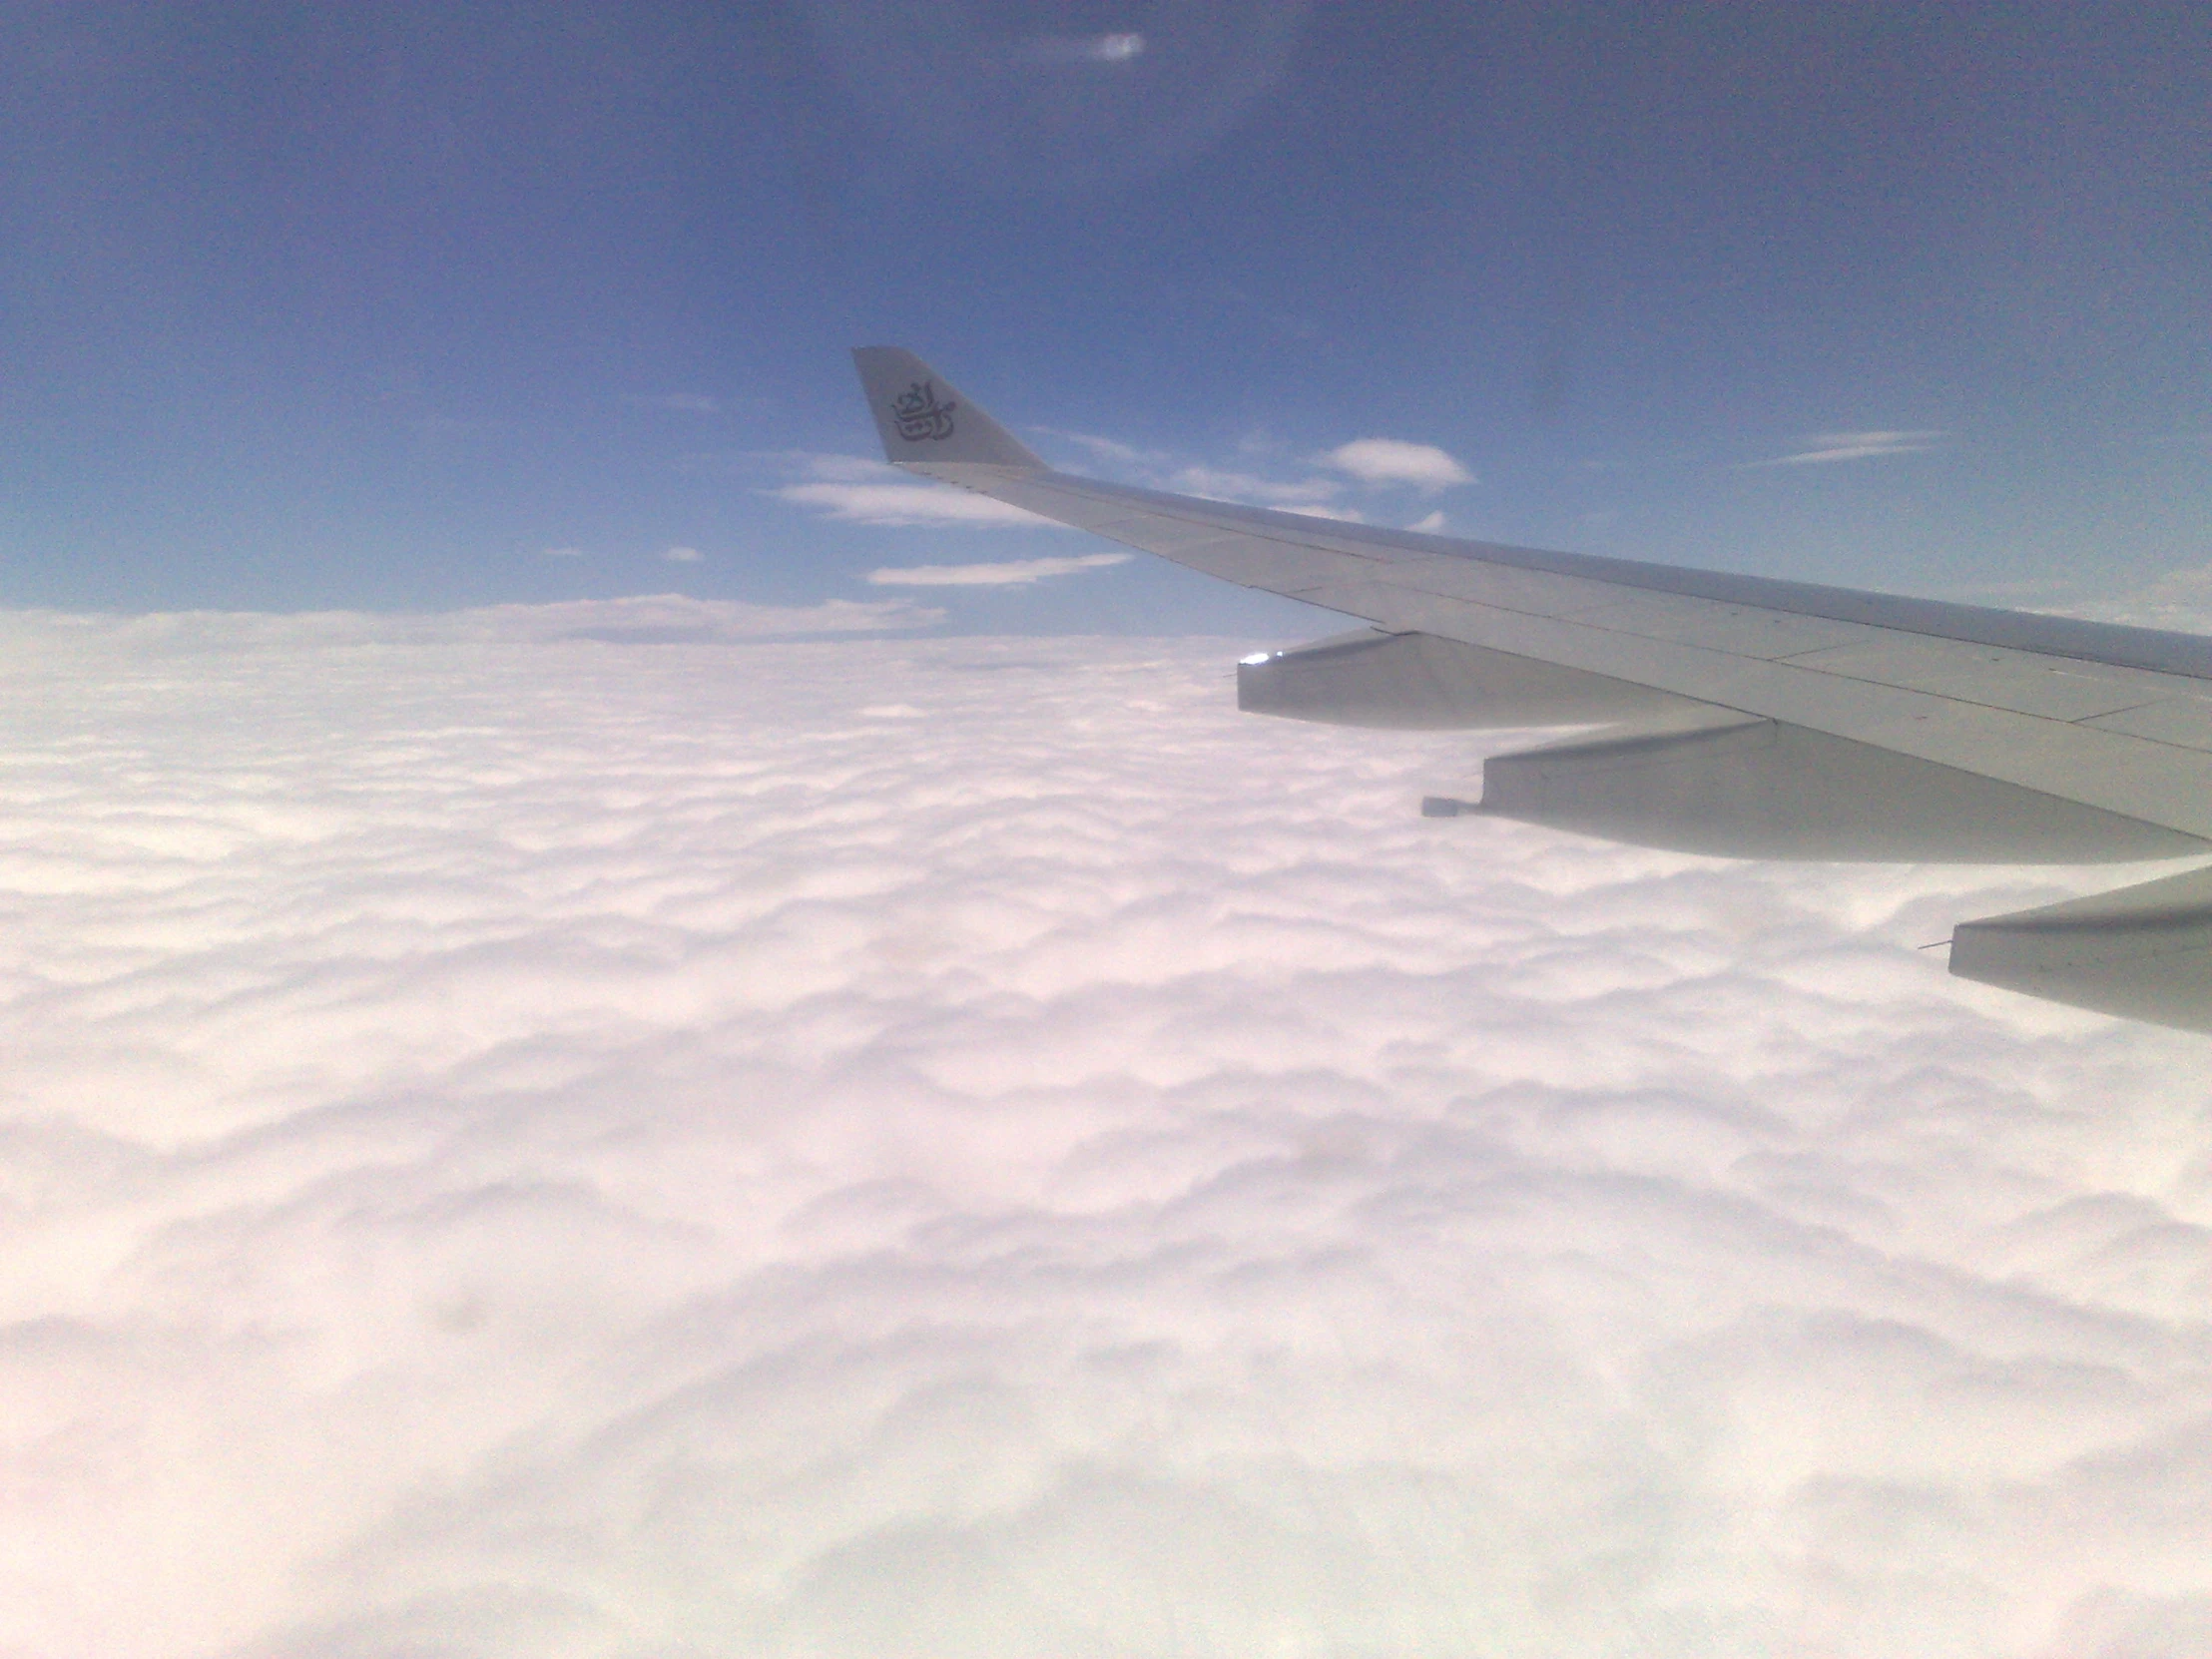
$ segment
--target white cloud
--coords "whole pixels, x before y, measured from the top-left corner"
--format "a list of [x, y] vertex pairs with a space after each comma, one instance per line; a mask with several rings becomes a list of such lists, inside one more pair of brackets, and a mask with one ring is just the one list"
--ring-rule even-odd
[[1125, 553], [1099, 553], [1094, 554], [966, 564], [879, 568], [868, 573], [866, 580], [871, 584], [889, 586], [983, 586], [1032, 585], [1041, 580], [1125, 563], [1133, 556]]
[[559, 558], [581, 558], [585, 556], [585, 549], [573, 546], [556, 546], [543, 549], [543, 556]]
[[768, 493], [797, 504], [824, 509], [830, 517], [843, 521], [890, 527], [923, 527], [936, 526], [1057, 528], [1053, 522], [998, 500], [936, 483], [806, 483], [779, 487]]
[[[2201, 1511], [2212, 1397], [2205, 1043], [1951, 981], [1922, 944], [1953, 921], [2125, 879], [2099, 873], [1730, 865], [1413, 813], [1475, 763], [1474, 744], [1239, 717], [1226, 672], [1247, 641], [899, 639], [622, 649], [578, 634], [576, 608], [503, 607], [451, 618], [0, 618], [9, 768], [0, 801], [0, 1651], [253, 1654], [1322, 1653], [2048, 1655], [2194, 1652], [2212, 1607]], [[778, 610], [656, 599], [588, 612], [617, 620], [769, 627]]]
[[821, 509], [836, 520], [892, 527], [934, 526], [1060, 528], [1051, 521], [994, 499], [935, 482], [920, 481], [881, 462], [850, 456], [787, 451], [771, 458], [804, 473], [809, 481], [777, 486], [764, 493], [796, 504]]
[[1473, 483], [1473, 475], [1456, 459], [1437, 446], [1387, 438], [1364, 438], [1347, 442], [1315, 458], [1319, 461], [1371, 484], [1403, 483], [1430, 490]]
[[675, 563], [698, 563], [704, 560], [704, 554], [694, 546], [678, 545], [667, 549], [661, 556], [664, 561]]
[[1868, 458], [1921, 452], [1932, 448], [1950, 434], [1939, 430], [1879, 430], [1809, 434], [1803, 441], [1809, 446], [1799, 452], [1747, 464], [1751, 466], [1768, 466], [1834, 463]]
[[1429, 534], [1441, 533], [1446, 527], [1446, 517], [1439, 509], [1428, 513], [1407, 527], [1412, 531]]

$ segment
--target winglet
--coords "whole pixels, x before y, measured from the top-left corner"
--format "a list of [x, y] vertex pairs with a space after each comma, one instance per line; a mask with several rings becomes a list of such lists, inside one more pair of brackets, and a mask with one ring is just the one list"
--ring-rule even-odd
[[854, 360], [888, 460], [893, 463], [966, 463], [1044, 470], [1044, 463], [913, 353], [891, 345], [855, 347]]

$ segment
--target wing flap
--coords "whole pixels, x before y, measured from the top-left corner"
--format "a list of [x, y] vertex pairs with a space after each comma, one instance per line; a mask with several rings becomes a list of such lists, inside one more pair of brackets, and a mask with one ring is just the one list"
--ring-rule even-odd
[[2212, 870], [2200, 869], [2114, 892], [1961, 924], [1951, 938], [1950, 971], [1958, 976], [2066, 1004], [2201, 1032], [2212, 1032]]
[[1491, 758], [1484, 764], [1482, 799], [1475, 812], [1634, 843], [1723, 856], [1864, 861], [2073, 863], [2173, 857], [2200, 849], [2189, 837], [2077, 803], [1884, 749], [1776, 721], [1742, 720], [1688, 730], [1610, 737]]

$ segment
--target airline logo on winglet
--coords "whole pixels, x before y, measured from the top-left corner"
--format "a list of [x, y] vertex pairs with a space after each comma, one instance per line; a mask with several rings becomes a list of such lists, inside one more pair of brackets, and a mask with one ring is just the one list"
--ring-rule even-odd
[[953, 436], [954, 424], [951, 417], [958, 404], [951, 401], [940, 403], [936, 400], [932, 381], [912, 382], [909, 391], [892, 399], [891, 413], [900, 437], [908, 441], [940, 440]]

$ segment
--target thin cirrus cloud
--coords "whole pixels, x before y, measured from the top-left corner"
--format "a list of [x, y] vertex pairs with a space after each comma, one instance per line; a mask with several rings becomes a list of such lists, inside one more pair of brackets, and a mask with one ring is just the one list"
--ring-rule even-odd
[[1032, 585], [1046, 579], [1115, 566], [1129, 561], [1133, 556], [1126, 553], [1097, 553], [1085, 555], [948, 565], [879, 568], [866, 574], [867, 583], [879, 586], [993, 586]]
[[1171, 458], [1166, 451], [1144, 448], [1101, 435], [1047, 426], [1034, 426], [1027, 429], [1040, 435], [1070, 443], [1089, 454], [1094, 460], [1129, 466], [1165, 462]]
[[837, 521], [889, 527], [1061, 528], [1050, 521], [994, 499], [911, 477], [881, 462], [845, 455], [788, 452], [771, 458], [804, 474], [803, 481], [772, 487], [763, 492], [774, 498], [818, 510]]
[[1384, 1630], [1398, 1652], [2038, 1656], [2199, 1651], [2212, 1599], [2202, 1520], [2212, 1203], [2184, 1153], [2203, 1141], [2202, 1041], [1955, 982], [1919, 946], [1954, 920], [2110, 883], [2109, 873], [1724, 863], [1481, 822], [1421, 820], [1413, 803], [1479, 763], [1463, 736], [1343, 731], [1239, 716], [1222, 677], [1243, 642], [1122, 639], [762, 641], [690, 627], [775, 628], [775, 611], [668, 599], [422, 617], [0, 617], [12, 783], [0, 811], [5, 875], [6, 1341], [0, 1341], [0, 1651], [228, 1653], [294, 1659], [337, 1652], [911, 1654], [1192, 1653], [1313, 1652], [1321, 1633]]
[[821, 509], [830, 518], [845, 522], [891, 527], [1052, 528], [1053, 522], [996, 500], [929, 483], [838, 483], [823, 482], [781, 486], [769, 492], [783, 500]]
[[1786, 455], [1744, 464], [1751, 467], [1786, 466], [1835, 463], [1923, 452], [1935, 448], [1950, 434], [1941, 430], [1898, 430], [1841, 431], [1810, 434], [1803, 440], [1807, 447]]
[[687, 545], [676, 545], [668, 548], [660, 556], [665, 562], [678, 563], [696, 563], [703, 562], [705, 556], [700, 549]]

